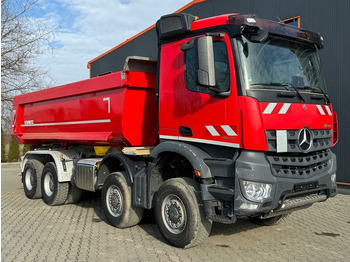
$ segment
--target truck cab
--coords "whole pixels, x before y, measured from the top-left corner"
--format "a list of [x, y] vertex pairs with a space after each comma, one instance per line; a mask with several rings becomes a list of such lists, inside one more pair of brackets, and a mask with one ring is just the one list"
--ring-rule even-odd
[[198, 176], [201, 182], [202, 196], [207, 213], [211, 219], [229, 222], [234, 222], [236, 216], [247, 215], [257, 222], [264, 223], [277, 220], [294, 210], [310, 206], [313, 203], [322, 201], [336, 194], [336, 158], [330, 149], [337, 141], [337, 130], [336, 115], [329, 100], [317, 50], [323, 48], [323, 38], [312, 32], [283, 24], [259, 19], [255, 16], [235, 14], [231, 14], [199, 20], [192, 16], [184, 14], [173, 14], [162, 18], [157, 24], [160, 48], [159, 85], [158, 89], [159, 101], [159, 135], [161, 143], [183, 143], [192, 145], [209, 155], [203, 161], [209, 168], [209, 172], [202, 171]]

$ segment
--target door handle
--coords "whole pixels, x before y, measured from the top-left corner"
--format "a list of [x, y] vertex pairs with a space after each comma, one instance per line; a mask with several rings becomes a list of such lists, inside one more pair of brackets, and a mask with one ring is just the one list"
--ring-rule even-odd
[[192, 129], [188, 127], [184, 126], [180, 126], [179, 131], [180, 135], [185, 136], [193, 136]]

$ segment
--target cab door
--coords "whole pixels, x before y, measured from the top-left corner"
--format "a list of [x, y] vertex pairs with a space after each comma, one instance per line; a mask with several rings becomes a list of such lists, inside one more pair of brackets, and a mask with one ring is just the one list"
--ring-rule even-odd
[[[210, 144], [237, 148], [241, 146], [236, 82], [231, 45], [231, 41], [227, 34], [221, 33], [213, 37], [213, 41], [215, 73], [215, 87], [210, 88], [202, 86], [198, 83], [198, 53], [195, 46], [184, 51], [179, 55], [178, 60], [180, 71], [177, 99], [177, 119], [178, 139], [184, 141], [199, 143]], [[187, 43], [184, 40], [183, 44]]]

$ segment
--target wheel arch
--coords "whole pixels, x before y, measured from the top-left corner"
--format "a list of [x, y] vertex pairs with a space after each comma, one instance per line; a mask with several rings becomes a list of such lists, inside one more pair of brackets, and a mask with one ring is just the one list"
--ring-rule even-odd
[[25, 165], [29, 159], [33, 159], [37, 160], [43, 163], [44, 165], [49, 162], [54, 162], [57, 170], [58, 182], [70, 182], [73, 174], [75, 160], [80, 158], [78, 153], [73, 150], [35, 150], [33, 151], [28, 151], [23, 158], [21, 162], [21, 172], [24, 172]]
[[136, 157], [129, 157], [120, 153], [109, 153], [102, 159], [98, 173], [97, 180], [97, 185], [103, 185], [107, 177], [111, 174], [115, 172], [121, 171], [125, 171], [126, 175], [125, 179], [126, 179], [132, 184], [134, 181], [133, 177], [141, 168], [145, 166], [145, 161], [140, 158]]
[[151, 155], [155, 160], [157, 162], [162, 161], [160, 160], [166, 156], [171, 155], [175, 155], [180, 156], [184, 158], [190, 163], [194, 170], [200, 171], [201, 178], [211, 178], [212, 176], [209, 167], [205, 164], [204, 159], [211, 158], [211, 156], [207, 153], [201, 149], [197, 147], [187, 143], [179, 142], [168, 141], [162, 143], [157, 146], [152, 150]]
[[[212, 178], [211, 172], [209, 168], [205, 163], [204, 160], [210, 158], [210, 155], [205, 152], [199, 148], [190, 144], [179, 142], [168, 141], [162, 143], [158, 145], [152, 150], [151, 155], [154, 159], [153, 163], [150, 163], [149, 166], [151, 169], [150, 181], [150, 185], [149, 206], [152, 207], [154, 206], [154, 201], [156, 193], [164, 182], [169, 179], [179, 177], [187, 177], [193, 180], [196, 178], [193, 174], [195, 169], [200, 172], [200, 178]], [[180, 175], [169, 174], [164, 174], [164, 170], [162, 164], [162, 162], [170, 164], [169, 157], [182, 158], [186, 160], [191, 165], [192, 171], [191, 175], [181, 173]]]

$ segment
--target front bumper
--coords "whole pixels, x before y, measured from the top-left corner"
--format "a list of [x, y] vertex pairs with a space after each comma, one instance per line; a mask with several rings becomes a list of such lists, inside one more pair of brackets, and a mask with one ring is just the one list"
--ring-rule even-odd
[[[234, 214], [237, 216], [262, 216], [266, 218], [275, 216], [308, 207], [314, 203], [323, 201], [328, 198], [336, 195], [336, 186], [331, 180], [331, 175], [336, 172], [336, 157], [329, 149], [328, 153], [327, 168], [323, 168], [320, 172], [314, 172], [299, 174], [299, 171], [292, 175], [289, 171], [284, 177], [283, 173], [276, 176], [273, 166], [271, 162], [264, 152], [250, 151], [243, 150], [236, 162], [235, 186], [234, 195]], [[242, 181], [249, 181], [270, 184], [272, 185], [271, 196], [259, 202], [248, 200], [243, 189]]]

